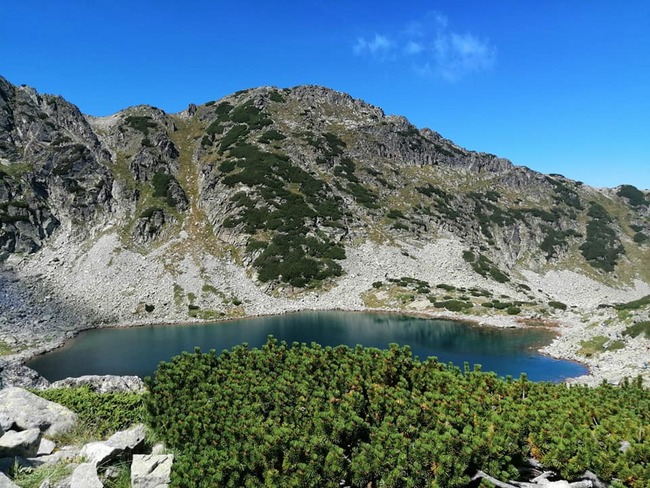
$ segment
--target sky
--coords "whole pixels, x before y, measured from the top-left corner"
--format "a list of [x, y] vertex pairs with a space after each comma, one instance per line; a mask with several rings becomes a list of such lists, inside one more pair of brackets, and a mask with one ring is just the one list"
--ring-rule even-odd
[[419, 128], [428, 127], [467, 149], [495, 154], [542, 173], [558, 173], [599, 188], [630, 184], [642, 189], [650, 189], [650, 3], [646, 0], [535, 0], [438, 0], [419, 1], [287, 0], [283, 1], [155, 0], [23, 0], [0, 2], [0, 74], [12, 83], [32, 86], [40, 92], [62, 95], [88, 115], [108, 115], [132, 105], [150, 104], [172, 113], [247, 88], [265, 85], [284, 88], [304, 84], [324, 85], [380, 107], [388, 114], [403, 115]]

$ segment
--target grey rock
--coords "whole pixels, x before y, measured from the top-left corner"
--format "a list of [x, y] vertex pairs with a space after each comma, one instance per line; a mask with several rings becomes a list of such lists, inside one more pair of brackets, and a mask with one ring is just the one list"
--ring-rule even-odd
[[0, 439], [0, 457], [22, 456], [27, 457], [35, 455], [37, 453], [40, 442], [40, 436], [41, 432], [37, 427], [22, 431], [7, 431]]
[[630, 442], [626, 440], [625, 440], [620, 443], [619, 451], [622, 453], [625, 453], [631, 446]]
[[99, 393], [128, 392], [142, 393], [147, 390], [142, 379], [136, 376], [95, 375], [86, 375], [80, 377], [72, 378], [68, 378], [51, 383], [50, 388], [64, 388], [86, 386], [90, 387], [90, 389]]
[[80, 456], [84, 457], [88, 462], [96, 466], [104, 464], [118, 457], [128, 457], [135, 451], [137, 452], [139, 448], [143, 445], [145, 437], [145, 426], [138, 424], [130, 429], [118, 432], [105, 441], [98, 441], [89, 443], [83, 446], [80, 452]]
[[70, 488], [103, 488], [103, 484], [98, 477], [95, 465], [88, 463], [83, 463], [78, 465], [73, 472], [70, 482]]
[[17, 485], [12, 482], [10, 478], [5, 475], [4, 473], [0, 472], [0, 488], [19, 488]]
[[163, 455], [150, 455], [134, 455], [131, 467], [131, 482], [133, 488], [162, 488], [167, 487], [170, 481], [171, 471], [173, 463], [173, 454]]
[[39, 456], [44, 456], [52, 454], [56, 446], [55, 442], [45, 438], [41, 438], [36, 455]]
[[6, 363], [0, 370], [0, 381], [5, 389], [12, 386], [24, 388], [32, 388], [41, 389], [49, 386], [49, 382], [35, 371], [22, 364], [14, 363]]
[[87, 444], [83, 446], [79, 454], [83, 458], [89, 463], [95, 466], [101, 465], [115, 458], [119, 454], [119, 450], [103, 441], [95, 441]]
[[77, 420], [77, 415], [65, 407], [42, 398], [21, 388], [15, 387], [0, 390], [0, 417], [6, 417], [11, 420], [14, 425], [20, 429], [38, 428], [47, 435], [50, 436], [71, 431]]
[[43, 455], [25, 460], [34, 466], [39, 466], [58, 463], [64, 461], [70, 461], [80, 456], [80, 449], [75, 446], [65, 446], [48, 455]]
[[131, 452], [135, 451], [142, 446], [145, 439], [146, 433], [145, 426], [141, 424], [137, 424], [128, 430], [117, 432], [110, 437], [106, 442], [106, 444], [119, 450]]

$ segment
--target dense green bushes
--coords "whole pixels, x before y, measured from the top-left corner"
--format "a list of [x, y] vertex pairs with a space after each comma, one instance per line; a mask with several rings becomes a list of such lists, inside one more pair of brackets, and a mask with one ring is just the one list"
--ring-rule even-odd
[[[650, 475], [650, 391], [637, 384], [617, 388], [606, 385], [597, 388], [577, 387], [497, 378], [495, 374], [447, 367], [432, 359], [422, 362], [413, 358], [408, 348], [391, 347], [387, 352], [374, 349], [296, 345], [289, 347], [271, 340], [260, 350], [239, 346], [222, 354], [185, 353], [160, 366], [153, 379], [147, 381], [151, 393], [145, 399], [154, 430], [178, 453], [173, 470], [172, 486], [370, 486], [404, 487], [425, 486], [452, 487], [469, 486], [471, 477], [480, 469], [500, 479], [517, 479], [517, 466], [530, 456], [571, 480], [589, 468], [606, 481], [616, 477], [631, 487], [644, 487]], [[625, 454], [619, 450], [623, 441], [630, 442]]]
[[602, 205], [592, 202], [587, 214], [591, 218], [587, 225], [586, 241], [579, 248], [587, 262], [592, 266], [603, 270], [609, 272], [613, 271], [620, 255], [624, 253], [624, 249], [615, 231], [611, 226], [612, 220], [607, 211]]
[[39, 396], [62, 405], [77, 413], [80, 424], [94, 435], [101, 438], [120, 430], [127, 428], [136, 423], [144, 422], [145, 412], [142, 394], [124, 392], [116, 393], [97, 393], [86, 387], [78, 387], [76, 388], [65, 388], [35, 391]]

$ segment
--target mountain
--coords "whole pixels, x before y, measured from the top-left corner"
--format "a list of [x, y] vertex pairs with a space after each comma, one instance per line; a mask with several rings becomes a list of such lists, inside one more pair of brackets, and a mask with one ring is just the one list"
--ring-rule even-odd
[[432, 130], [415, 128], [405, 117], [387, 115], [379, 108], [330, 89], [314, 86], [252, 88], [172, 114], [150, 106], [134, 106], [107, 117], [88, 117], [61, 97], [43, 94], [0, 78], [0, 259], [38, 280], [56, 300], [81, 306], [100, 322], [221, 317], [301, 308], [360, 307], [467, 310], [483, 315], [506, 310], [532, 317], [551, 315], [568, 307], [587, 308], [650, 294], [650, 195], [629, 185], [611, 189], [596, 189], [556, 174], [544, 175], [494, 155], [466, 150]]

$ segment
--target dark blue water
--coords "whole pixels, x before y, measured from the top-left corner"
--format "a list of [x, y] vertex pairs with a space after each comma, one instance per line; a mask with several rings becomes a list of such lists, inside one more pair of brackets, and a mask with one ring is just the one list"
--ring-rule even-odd
[[499, 329], [473, 326], [456, 322], [386, 314], [331, 312], [301, 312], [292, 314], [246, 319], [206, 325], [149, 326], [123, 329], [97, 329], [82, 333], [64, 347], [33, 359], [28, 365], [50, 381], [72, 376], [94, 374], [137, 375], [143, 377], [152, 374], [160, 361], [167, 360], [183, 351], [191, 351], [198, 346], [204, 351], [212, 349], [220, 351], [245, 342], [252, 347], [260, 347], [270, 334], [282, 341], [311, 343], [315, 342], [325, 346], [347, 345], [385, 348], [392, 343], [410, 346], [412, 353], [422, 359], [435, 356], [443, 363], [452, 362], [462, 368], [465, 362], [481, 365], [484, 371], [494, 371], [501, 376], [511, 375], [517, 378], [523, 371], [533, 381], [557, 381], [587, 373], [586, 367], [573, 362], [557, 360], [538, 354], [537, 349], [551, 341], [553, 336], [547, 330], [525, 329]]

